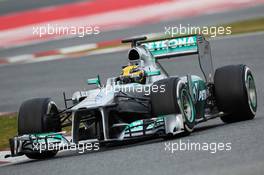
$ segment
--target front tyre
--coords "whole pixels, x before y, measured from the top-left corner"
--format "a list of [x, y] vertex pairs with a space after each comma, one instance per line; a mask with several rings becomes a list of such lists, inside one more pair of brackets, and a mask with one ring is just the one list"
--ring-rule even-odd
[[[18, 121], [18, 135], [31, 134], [44, 133], [53, 132], [57, 132], [61, 131], [61, 126], [60, 119], [58, 113], [59, 112], [55, 103], [49, 98], [37, 98], [29, 100], [28, 100], [23, 103], [22, 104], [19, 110]], [[50, 158], [55, 156], [57, 152], [56, 150], [52, 151], [46, 151], [41, 153], [36, 151], [28, 152], [24, 154], [29, 158], [34, 159], [41, 159]]]
[[215, 85], [215, 93], [216, 97], [217, 105], [220, 111], [223, 111], [226, 115], [222, 116], [221, 119], [223, 122], [228, 123], [236, 122], [240, 121], [253, 119], [255, 117], [257, 109], [257, 96], [255, 83], [253, 75], [250, 69], [245, 65], [232, 65], [228, 66], [225, 66], [217, 69], [215, 73], [214, 81]]
[[56, 155], [58, 151], [54, 150], [55, 151], [46, 151], [41, 153], [37, 152], [27, 153], [25, 154], [28, 158], [33, 159], [37, 159], [39, 160], [44, 159], [48, 159], [53, 157], [56, 156]]
[[195, 115], [196, 117], [195, 109], [191, 96], [189, 93], [188, 86], [179, 78], [174, 77], [170, 78], [164, 79], [154, 82], [152, 86], [160, 87], [164, 87], [162, 91], [154, 92], [151, 93], [151, 99], [152, 113], [154, 116], [158, 116], [172, 114], [180, 114], [182, 115], [184, 130], [185, 133], [188, 134], [192, 132], [194, 128], [195, 124]]

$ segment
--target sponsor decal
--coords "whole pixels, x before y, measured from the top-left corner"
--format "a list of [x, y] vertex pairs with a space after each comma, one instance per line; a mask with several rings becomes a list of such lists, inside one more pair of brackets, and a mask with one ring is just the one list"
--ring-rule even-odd
[[142, 44], [150, 51], [161, 50], [165, 50], [171, 48], [171, 49], [183, 47], [194, 46], [198, 45], [196, 43], [197, 39], [196, 36], [189, 36], [191, 37], [186, 37], [170, 39], [158, 41], [150, 42]]

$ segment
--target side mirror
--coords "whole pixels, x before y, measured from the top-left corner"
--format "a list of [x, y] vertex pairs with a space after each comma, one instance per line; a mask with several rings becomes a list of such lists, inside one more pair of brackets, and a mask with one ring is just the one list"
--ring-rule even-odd
[[153, 76], [160, 75], [161, 74], [160, 70], [156, 70], [154, 71], [149, 71], [145, 72], [147, 73], [147, 76]]
[[87, 84], [90, 85], [94, 84], [98, 86], [99, 87], [101, 87], [101, 83], [99, 75], [95, 78], [87, 79]]

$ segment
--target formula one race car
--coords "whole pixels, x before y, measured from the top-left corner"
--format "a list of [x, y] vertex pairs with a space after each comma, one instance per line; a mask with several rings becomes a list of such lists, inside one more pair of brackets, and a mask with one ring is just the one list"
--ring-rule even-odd
[[[193, 131], [196, 124], [218, 117], [227, 123], [253, 119], [257, 109], [257, 96], [253, 73], [246, 65], [230, 65], [219, 68], [214, 72], [209, 42], [201, 35], [189, 35], [179, 37], [148, 41], [145, 36], [123, 40], [122, 43], [131, 43], [132, 46], [128, 53], [128, 65], [124, 66], [121, 74], [116, 77], [109, 78], [105, 85], [101, 84], [99, 76], [95, 78], [87, 80], [88, 84], [93, 84], [98, 86], [94, 90], [74, 92], [71, 99], [67, 99], [64, 93], [65, 109], [59, 110], [54, 102], [49, 98], [39, 98], [26, 101], [20, 106], [18, 118], [18, 135], [10, 140], [11, 155], [6, 156], [15, 156], [24, 155], [33, 159], [41, 159], [53, 157], [60, 150], [64, 148], [89, 143], [97, 143], [101, 144], [117, 142], [154, 136], [167, 138], [180, 133], [189, 134]], [[159, 62], [160, 59], [165, 59], [197, 54], [200, 67], [204, 77], [189, 74], [181, 77], [169, 75]], [[71, 125], [71, 135], [67, 137], [61, 129]], [[50, 144], [57, 145], [50, 149]], [[70, 100], [73, 106], [68, 107]], [[94, 144], [93, 147], [99, 147]]]

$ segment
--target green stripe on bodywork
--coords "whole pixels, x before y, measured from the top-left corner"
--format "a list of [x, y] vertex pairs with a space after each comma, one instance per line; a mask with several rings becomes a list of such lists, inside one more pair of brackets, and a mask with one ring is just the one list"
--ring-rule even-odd
[[33, 134], [34, 138], [35, 137], [39, 139], [33, 141], [40, 143], [44, 143], [45, 142], [45, 138], [47, 138], [48, 143], [54, 142], [58, 142], [63, 140], [63, 136], [61, 134], [57, 133], [42, 133], [38, 134]]
[[[138, 120], [136, 121], [131, 123], [127, 126], [126, 131], [127, 132], [129, 132], [129, 130], [132, 132], [136, 132], [143, 131], [143, 120]], [[156, 125], [157, 126], [162, 122], [164, 122], [164, 117], [159, 117], [157, 118], [156, 118], [154, 122], [150, 124], [146, 127], [147, 130], [154, 129]]]
[[92, 79], [88, 79], [87, 82], [89, 84], [99, 84], [99, 80], [96, 78]]

